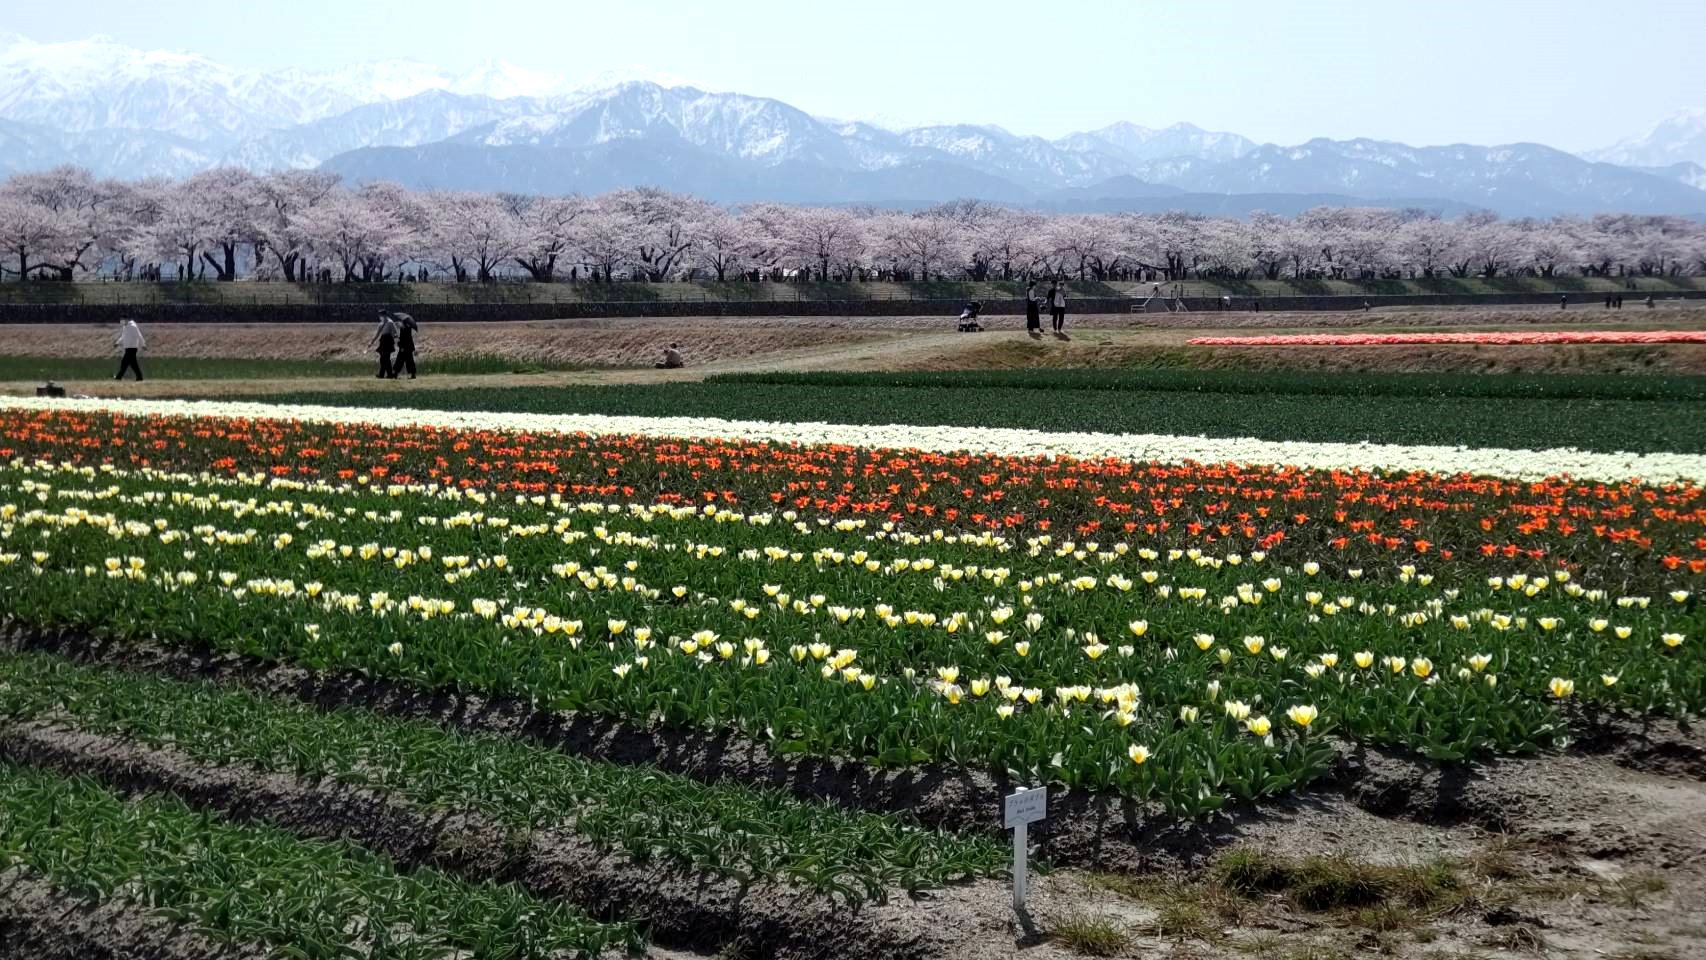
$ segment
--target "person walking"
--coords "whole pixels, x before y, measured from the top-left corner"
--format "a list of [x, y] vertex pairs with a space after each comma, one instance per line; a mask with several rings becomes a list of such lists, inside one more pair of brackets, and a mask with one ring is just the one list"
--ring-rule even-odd
[[139, 363], [139, 352], [146, 344], [145, 339], [134, 319], [122, 320], [115, 344], [123, 350], [120, 368], [114, 380], [123, 380], [127, 371], [134, 371], [138, 382], [143, 380], [144, 376]]
[[415, 379], [417, 375], [415, 356], [416, 347], [415, 335], [418, 330], [418, 324], [410, 314], [396, 314], [395, 318], [398, 328], [397, 354], [391, 368], [391, 378], [397, 378], [400, 373], [406, 370], [410, 379]]
[[376, 378], [390, 378], [394, 376], [391, 362], [396, 343], [397, 325], [388, 312], [381, 312], [379, 325], [370, 343], [370, 348], [376, 344], [379, 358], [379, 368]]
[[1560, 310], [1567, 310], [1568, 302], [1568, 295], [1563, 293], [1560, 297]]
[[1051, 288], [1049, 295], [1049, 301], [1052, 318], [1053, 332], [1058, 335], [1063, 333], [1064, 319], [1066, 312], [1066, 296], [1064, 287], [1057, 282]]
[[1025, 294], [1026, 304], [1026, 327], [1029, 334], [1033, 336], [1041, 336], [1040, 304], [1036, 293], [1034, 281], [1028, 281]]

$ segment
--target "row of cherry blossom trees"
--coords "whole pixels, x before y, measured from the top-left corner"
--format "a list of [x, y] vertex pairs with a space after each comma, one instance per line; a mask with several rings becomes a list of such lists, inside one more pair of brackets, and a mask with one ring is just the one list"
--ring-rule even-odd
[[1706, 225], [1681, 217], [1613, 215], [1507, 220], [1485, 213], [1445, 219], [1418, 210], [1321, 207], [1290, 218], [1258, 213], [1245, 220], [1189, 214], [1047, 214], [966, 199], [917, 212], [759, 204], [731, 208], [655, 188], [625, 189], [593, 197], [414, 191], [389, 183], [347, 185], [331, 174], [303, 170], [257, 175], [235, 167], [211, 170], [182, 180], [104, 181], [77, 167], [14, 176], [0, 184], [0, 279], [70, 280], [99, 276], [129, 279], [268, 280], [351, 282], [441, 279], [460, 281], [864, 280], [1005, 279], [1047, 276], [1086, 280], [1392, 279], [1483, 276], [1674, 275], [1706, 273]]

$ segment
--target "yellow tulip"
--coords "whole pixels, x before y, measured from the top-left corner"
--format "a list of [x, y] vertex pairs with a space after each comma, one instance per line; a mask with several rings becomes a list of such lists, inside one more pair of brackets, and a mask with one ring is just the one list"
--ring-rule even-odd
[[1318, 718], [1318, 709], [1312, 705], [1298, 705], [1288, 709], [1287, 716], [1296, 724], [1306, 729]]
[[1268, 735], [1272, 725], [1266, 716], [1258, 716], [1246, 721], [1246, 727], [1249, 732], [1259, 737], [1264, 737]]
[[1549, 690], [1555, 698], [1562, 699], [1569, 697], [1573, 693], [1574, 687], [1573, 681], [1565, 678], [1553, 677], [1549, 684]]
[[1147, 761], [1151, 756], [1151, 751], [1147, 746], [1139, 745], [1132, 745], [1128, 747], [1128, 756], [1134, 764], [1141, 765]]

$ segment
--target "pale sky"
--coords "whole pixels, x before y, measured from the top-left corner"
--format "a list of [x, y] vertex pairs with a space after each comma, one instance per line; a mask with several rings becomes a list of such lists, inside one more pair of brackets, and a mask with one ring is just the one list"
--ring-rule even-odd
[[134, 46], [192, 51], [240, 66], [330, 68], [361, 60], [411, 58], [462, 71], [490, 58], [577, 78], [602, 74], [667, 75], [709, 89], [774, 97], [819, 115], [900, 121], [996, 123], [1016, 132], [1053, 136], [1125, 120], [1156, 127], [1181, 120], [1286, 145], [1315, 136], [1393, 139], [1418, 145], [1538, 141], [1569, 150], [1599, 147], [1638, 132], [1677, 109], [1706, 106], [1706, 0], [1290, 0], [983, 0], [868, 0], [862, 3], [666, 0], [510, 0], [506, 2], [325, 0], [210, 4], [203, 0], [80, 0], [70, 11], [48, 3], [13, 3], [0, 27], [42, 41], [78, 39], [100, 32]]

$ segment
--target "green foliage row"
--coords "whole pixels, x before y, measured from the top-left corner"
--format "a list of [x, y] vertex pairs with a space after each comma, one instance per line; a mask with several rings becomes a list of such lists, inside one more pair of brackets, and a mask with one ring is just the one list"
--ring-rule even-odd
[[1122, 391], [1373, 398], [1392, 397], [1421, 398], [1669, 400], [1706, 402], [1706, 376], [1665, 375], [1369, 373], [1152, 369], [1022, 369], [932, 372], [782, 372], [727, 374], [710, 377], [707, 382], [752, 385], [876, 389], [1025, 389], [1047, 391]]
[[1656, 452], [1706, 450], [1706, 404], [1697, 398], [1634, 399], [1540, 396], [1489, 398], [1467, 395], [1427, 398], [1398, 394], [1358, 393], [1348, 387], [1343, 394], [1211, 392], [1182, 389], [1035, 388], [1003, 385], [892, 386], [875, 377], [871, 382], [796, 383], [711, 382], [638, 385], [441, 389], [411, 390], [407, 394], [287, 392], [255, 399], [290, 404], [325, 404], [426, 409], [651, 416], [698, 416], [781, 422], [800, 420], [803, 411], [836, 423], [1006, 427], [1068, 432], [1128, 432], [1315, 442], [1362, 442], [1541, 449], [1567, 447], [1601, 451]]
[[440, 960], [448, 955], [497, 960], [600, 956], [613, 949], [638, 949], [643, 941], [632, 926], [597, 922], [565, 906], [536, 900], [512, 885], [473, 884], [427, 868], [401, 875], [389, 861], [354, 845], [303, 840], [269, 827], [232, 825], [191, 809], [173, 797], [152, 795], [129, 801], [87, 778], [65, 778], [0, 763], [0, 864], [24, 867], [72, 895], [93, 900], [118, 900], [223, 941], [270, 944], [283, 956], [308, 960], [343, 960], [356, 956], [388, 960]]
[[245, 766], [316, 781], [325, 779], [395, 795], [421, 808], [477, 811], [518, 832], [564, 826], [642, 861], [661, 856], [680, 865], [740, 879], [788, 880], [851, 899], [882, 899], [891, 886], [912, 891], [994, 871], [1005, 862], [1003, 847], [986, 837], [921, 830], [895, 819], [795, 800], [772, 790], [729, 784], [711, 785], [645, 768], [584, 761], [521, 740], [463, 735], [434, 726], [350, 710], [327, 713], [246, 692], [80, 665], [44, 655], [0, 655], [0, 720], [51, 720], [157, 747], [170, 746], [205, 764]]

